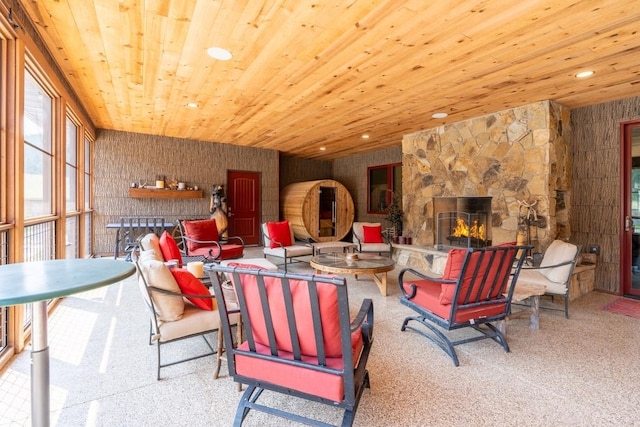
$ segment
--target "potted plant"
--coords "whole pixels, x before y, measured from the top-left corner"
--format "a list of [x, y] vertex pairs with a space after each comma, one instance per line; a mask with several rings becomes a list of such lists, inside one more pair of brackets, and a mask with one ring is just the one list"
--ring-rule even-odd
[[392, 202], [387, 206], [385, 210], [388, 215], [384, 218], [391, 223], [395, 233], [395, 239], [397, 244], [397, 238], [402, 235], [403, 219], [403, 213], [400, 206], [400, 202], [397, 196], [394, 194], [392, 197]]

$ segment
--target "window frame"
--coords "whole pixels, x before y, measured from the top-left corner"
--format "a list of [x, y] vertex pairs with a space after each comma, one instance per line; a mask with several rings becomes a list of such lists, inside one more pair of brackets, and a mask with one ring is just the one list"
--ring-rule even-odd
[[[367, 167], [367, 214], [387, 214], [386, 210], [392, 202], [394, 196], [401, 200], [402, 196], [402, 162]], [[384, 188], [380, 188], [376, 190], [372, 190], [372, 181], [377, 181], [371, 177], [373, 173], [385, 171], [385, 182], [376, 184], [384, 186]], [[372, 191], [384, 191], [384, 201], [381, 197], [377, 198], [372, 197]], [[371, 204], [383, 201], [385, 206], [380, 206], [376, 210]]]

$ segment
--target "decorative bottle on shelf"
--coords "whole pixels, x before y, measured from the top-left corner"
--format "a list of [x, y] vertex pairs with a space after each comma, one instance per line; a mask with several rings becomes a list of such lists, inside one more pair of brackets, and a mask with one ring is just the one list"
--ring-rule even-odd
[[156, 188], [159, 189], [164, 189], [165, 183], [164, 176], [162, 175], [158, 175], [156, 178]]

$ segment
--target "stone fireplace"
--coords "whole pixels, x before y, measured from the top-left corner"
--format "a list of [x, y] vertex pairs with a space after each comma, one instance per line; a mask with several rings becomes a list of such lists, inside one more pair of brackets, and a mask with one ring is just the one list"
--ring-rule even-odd
[[478, 248], [491, 246], [492, 242], [491, 207], [491, 197], [436, 197], [434, 201], [434, 205], [436, 225], [436, 249], [441, 250], [453, 247], [469, 247]]
[[[468, 207], [458, 207], [458, 200], [489, 199], [488, 207], [482, 209], [477, 219], [485, 226], [486, 244], [494, 245], [516, 240], [520, 202], [535, 203], [537, 213], [549, 219], [545, 225], [537, 229], [537, 250], [542, 252], [552, 240], [570, 237], [569, 219], [571, 188], [570, 110], [552, 101], [541, 101], [475, 118], [427, 129], [404, 136], [402, 149], [403, 155], [403, 208], [404, 214], [403, 234], [412, 237], [414, 249], [436, 250], [438, 245], [453, 246], [448, 240], [450, 225], [446, 221], [457, 223], [458, 215], [445, 221], [439, 213], [444, 209], [467, 212]], [[451, 199], [455, 200], [456, 206], [440, 209], [439, 204]]]

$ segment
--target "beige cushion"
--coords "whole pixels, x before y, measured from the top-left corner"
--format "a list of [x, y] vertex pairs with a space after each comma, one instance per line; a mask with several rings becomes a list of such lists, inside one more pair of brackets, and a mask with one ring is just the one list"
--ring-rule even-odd
[[185, 305], [183, 314], [180, 320], [171, 322], [164, 322], [159, 327], [159, 341], [164, 342], [209, 330], [218, 329], [220, 324], [220, 318], [218, 310], [203, 310], [190, 304]]
[[559, 267], [549, 268], [541, 268], [559, 264], [565, 262], [572, 261], [576, 256], [577, 250], [577, 246], [560, 240], [554, 240], [545, 253], [542, 261], [540, 265], [540, 273], [553, 282], [565, 284], [568, 280], [572, 265], [568, 264]]
[[146, 249], [148, 250], [141, 250], [139, 254], [138, 259], [141, 264], [151, 261], [159, 261], [164, 262], [164, 261], [161, 255], [158, 259], [158, 255], [155, 250], [151, 249]]
[[142, 250], [151, 250], [154, 252], [156, 260], [163, 261], [162, 253], [160, 249], [159, 242], [159, 237], [154, 233], [149, 233], [143, 237], [140, 241], [140, 245]]
[[[180, 293], [180, 289], [174, 277], [163, 261], [153, 260], [140, 261], [139, 264], [141, 268], [141, 272], [144, 276], [148, 285], [173, 292]], [[167, 295], [152, 291], [151, 293], [156, 309], [159, 320], [167, 322], [178, 320], [182, 318], [185, 306], [183, 298], [180, 296]]]
[[542, 270], [522, 268], [518, 276], [516, 288], [520, 283], [528, 284], [541, 285], [545, 286], [545, 293], [549, 294], [564, 295], [566, 294], [567, 288], [566, 284], [554, 282], [550, 280], [542, 274]]

